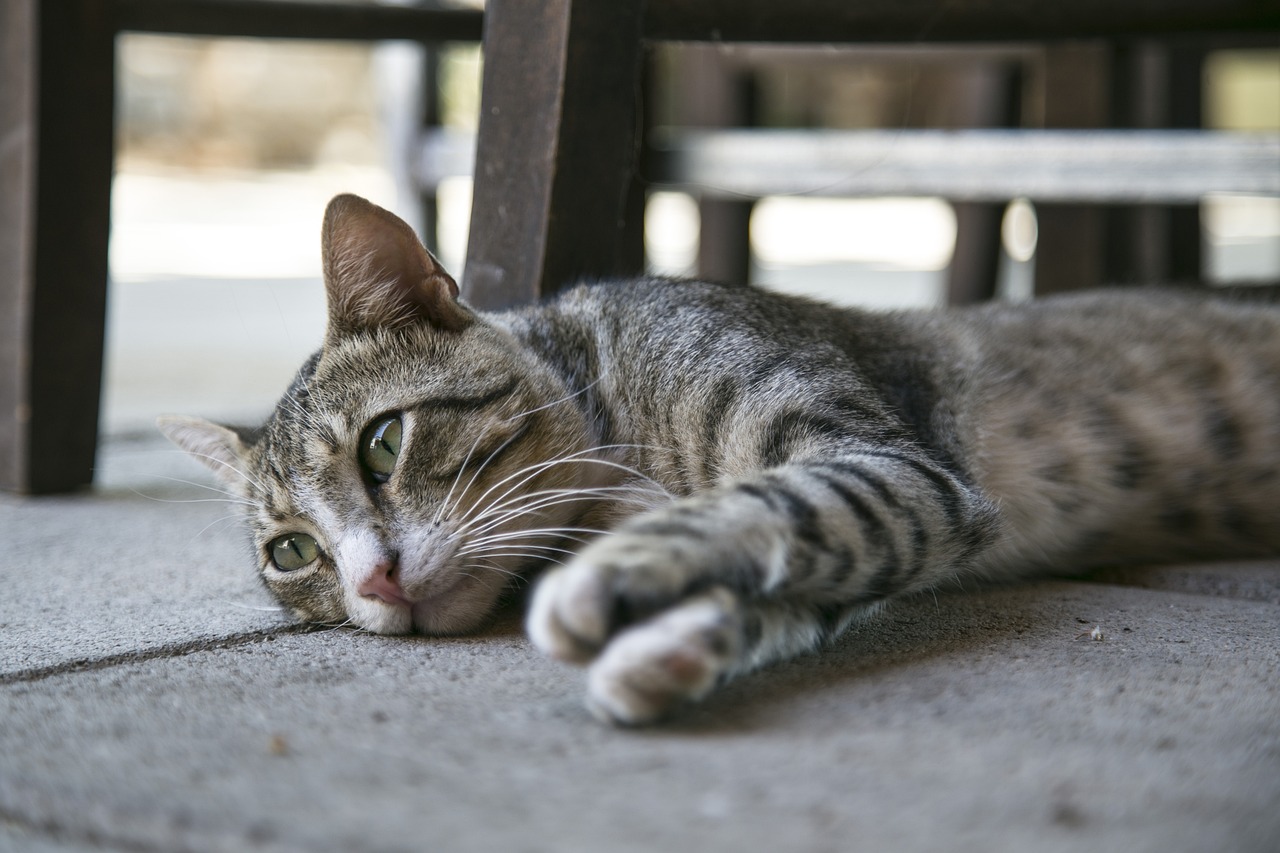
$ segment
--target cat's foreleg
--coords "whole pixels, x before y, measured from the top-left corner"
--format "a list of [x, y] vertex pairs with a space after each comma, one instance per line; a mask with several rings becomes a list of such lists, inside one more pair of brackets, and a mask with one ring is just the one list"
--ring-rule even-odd
[[730, 679], [775, 661], [789, 659], [813, 650], [843, 631], [856, 617], [873, 612], [877, 605], [825, 608], [782, 601], [744, 602], [721, 586], [695, 596], [617, 634], [588, 668], [587, 705], [603, 721], [632, 725], [654, 721], [682, 705], [700, 700]]
[[[595, 541], [567, 566], [548, 574], [535, 593], [527, 626], [536, 645], [557, 658], [591, 664], [592, 705], [607, 708], [606, 696], [650, 694], [650, 700], [623, 701], [631, 712], [604, 711], [607, 716], [636, 722], [662, 712], [639, 705], [668, 706], [703, 695], [723, 677], [813, 647], [844, 618], [895, 594], [927, 586], [952, 576], [991, 540], [994, 512], [988, 502], [954, 475], [929, 460], [897, 451], [877, 451], [774, 468], [752, 479], [683, 500], [625, 524], [616, 534]], [[767, 642], [752, 642], [752, 626], [765, 623], [778, 625]]]

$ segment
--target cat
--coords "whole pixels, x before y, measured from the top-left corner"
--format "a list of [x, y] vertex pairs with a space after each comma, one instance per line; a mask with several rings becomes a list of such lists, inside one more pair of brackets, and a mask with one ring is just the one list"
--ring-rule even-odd
[[267, 587], [296, 618], [387, 633], [455, 634], [479, 628], [507, 592], [542, 569], [525, 616], [532, 643], [553, 657], [587, 665], [587, 704], [600, 718], [625, 724], [646, 724], [704, 696], [733, 676], [819, 647], [890, 599], [969, 577], [1004, 578], [1197, 556], [1262, 556], [1280, 552], [1280, 303], [1177, 289], [1111, 291], [957, 310], [881, 313], [847, 310], [743, 286], [653, 278], [580, 285], [547, 302], [500, 313], [478, 313], [403, 221], [361, 198], [343, 194], [328, 205], [321, 234], [329, 321], [321, 349], [303, 366], [264, 427], [240, 430], [192, 418], [161, 418], [162, 432], [208, 465], [227, 489], [245, 502], [260, 571]]

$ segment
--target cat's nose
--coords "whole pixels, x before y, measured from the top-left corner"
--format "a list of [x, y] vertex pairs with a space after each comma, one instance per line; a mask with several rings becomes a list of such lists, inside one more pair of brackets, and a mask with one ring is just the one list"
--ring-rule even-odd
[[411, 605], [399, 583], [398, 576], [398, 563], [394, 558], [379, 563], [358, 586], [357, 590], [360, 595], [367, 598], [375, 598], [391, 604]]

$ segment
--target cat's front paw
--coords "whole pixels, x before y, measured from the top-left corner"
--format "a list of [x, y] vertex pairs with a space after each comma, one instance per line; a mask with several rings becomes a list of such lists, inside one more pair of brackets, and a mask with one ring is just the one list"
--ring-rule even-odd
[[593, 566], [576, 563], [567, 567], [551, 571], [542, 578], [534, 592], [526, 621], [527, 633], [536, 647], [549, 656], [572, 663], [584, 663], [594, 658], [604, 644], [610, 632], [610, 622], [607, 612], [610, 597], [607, 589], [606, 576], [593, 570]]
[[534, 593], [527, 621], [528, 632], [535, 645], [550, 656], [570, 662], [585, 663], [598, 655], [615, 633], [648, 618], [678, 602], [686, 585], [687, 575], [679, 567], [689, 560], [689, 555], [672, 551], [671, 546], [652, 537], [617, 535], [595, 543], [566, 566], [545, 574]]
[[687, 600], [649, 620], [625, 630], [612, 639], [589, 669], [587, 706], [599, 719], [617, 724], [636, 725], [654, 722], [687, 703], [703, 699], [735, 666], [743, 650], [742, 620], [736, 600], [726, 589], [716, 589]]

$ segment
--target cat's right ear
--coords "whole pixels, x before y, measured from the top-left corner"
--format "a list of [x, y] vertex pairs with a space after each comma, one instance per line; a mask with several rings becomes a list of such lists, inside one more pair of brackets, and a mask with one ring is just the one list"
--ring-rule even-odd
[[323, 268], [328, 305], [329, 337], [378, 328], [394, 329], [424, 322], [443, 330], [459, 332], [471, 323], [472, 313], [458, 301], [459, 287], [419, 240], [409, 225], [392, 213], [357, 196], [348, 194], [336, 196], [326, 208], [322, 236]]
[[249, 478], [243, 469], [248, 450], [238, 433], [228, 428], [202, 419], [178, 416], [163, 416], [157, 419], [157, 427], [173, 443], [209, 468], [221, 484], [242, 495]]

